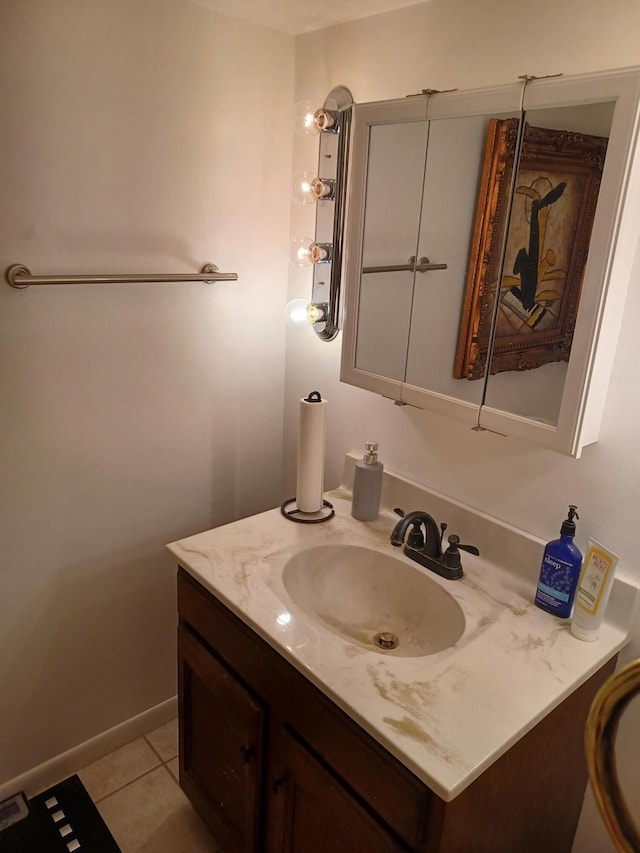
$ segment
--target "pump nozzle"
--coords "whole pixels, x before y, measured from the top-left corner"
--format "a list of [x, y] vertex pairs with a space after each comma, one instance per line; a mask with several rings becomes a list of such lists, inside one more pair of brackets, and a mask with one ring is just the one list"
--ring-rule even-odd
[[563, 523], [560, 532], [561, 536], [574, 536], [576, 531], [576, 525], [574, 519], [575, 518], [579, 519], [576, 505], [569, 505], [568, 515], [567, 519]]

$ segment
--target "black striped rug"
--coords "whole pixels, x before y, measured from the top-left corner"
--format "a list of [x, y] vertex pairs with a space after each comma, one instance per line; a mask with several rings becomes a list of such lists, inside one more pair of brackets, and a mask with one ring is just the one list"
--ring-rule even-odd
[[0, 832], [0, 853], [88, 853], [121, 853], [110, 832], [78, 776], [74, 775], [28, 801], [30, 815]]

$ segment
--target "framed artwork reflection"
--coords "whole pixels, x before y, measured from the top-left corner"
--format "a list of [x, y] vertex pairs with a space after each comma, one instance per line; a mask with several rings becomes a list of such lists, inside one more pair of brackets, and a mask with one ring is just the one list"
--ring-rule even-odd
[[[492, 321], [498, 300], [489, 372], [532, 370], [548, 362], [568, 361], [569, 357], [608, 140], [602, 137], [525, 125], [517, 174], [513, 183], [513, 200], [509, 208], [519, 119], [491, 120], [489, 124], [454, 370], [455, 378], [479, 379], [485, 376], [491, 343]], [[500, 277], [503, 248], [504, 263]]]

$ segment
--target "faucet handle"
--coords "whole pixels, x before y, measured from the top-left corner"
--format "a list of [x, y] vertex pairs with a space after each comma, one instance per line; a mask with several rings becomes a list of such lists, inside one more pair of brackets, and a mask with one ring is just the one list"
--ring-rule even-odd
[[472, 545], [468, 545], [460, 543], [459, 536], [453, 534], [448, 537], [449, 546], [443, 555], [443, 563], [447, 568], [454, 569], [459, 569], [462, 573], [462, 568], [460, 554], [460, 549], [479, 556], [479, 551], [477, 547]]
[[449, 546], [442, 556], [442, 562], [447, 568], [454, 569], [461, 569], [462, 567], [459, 549], [458, 550], [459, 541], [459, 537], [453, 534], [448, 537]]
[[459, 549], [478, 556], [480, 554], [479, 550], [476, 546], [463, 544], [460, 541], [459, 536], [452, 534], [448, 537], [449, 547], [447, 553], [451, 552], [452, 553]]
[[412, 522], [412, 529], [407, 538], [407, 546], [416, 550], [422, 550], [425, 546], [425, 538], [422, 529], [422, 520], [417, 519]]

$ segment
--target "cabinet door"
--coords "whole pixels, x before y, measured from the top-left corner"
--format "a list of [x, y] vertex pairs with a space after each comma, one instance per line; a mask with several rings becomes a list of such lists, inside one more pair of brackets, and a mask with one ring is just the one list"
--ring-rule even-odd
[[362, 244], [362, 263], [357, 325], [356, 368], [402, 382], [405, 377], [407, 346], [410, 325], [415, 274], [410, 260], [416, 256], [427, 143], [428, 122], [422, 121], [371, 126], [370, 131], [366, 186], [366, 200]]
[[290, 731], [283, 729], [278, 737], [277, 756], [270, 770], [270, 819], [265, 848], [272, 853], [363, 853], [388, 853], [407, 850], [378, 822], [323, 764], [312, 755]]
[[187, 629], [180, 627], [178, 632], [180, 734], [180, 785], [225, 850], [254, 851], [258, 849], [258, 831], [260, 815], [259, 790], [264, 734], [264, 714], [262, 706], [252, 696]]
[[[465, 401], [476, 406], [481, 405], [484, 382], [454, 378], [458, 333], [464, 302], [470, 250], [474, 236], [474, 217], [487, 135], [487, 115], [436, 118], [429, 123], [429, 139], [420, 222], [420, 236], [417, 253], [419, 257], [427, 256], [433, 264], [444, 264], [447, 268], [417, 273], [413, 295], [405, 382], [410, 386]], [[500, 237], [496, 236], [496, 244], [500, 246]]]

